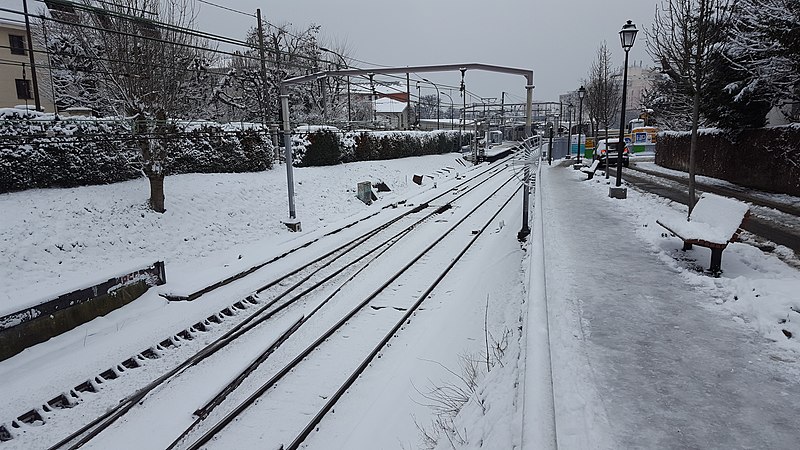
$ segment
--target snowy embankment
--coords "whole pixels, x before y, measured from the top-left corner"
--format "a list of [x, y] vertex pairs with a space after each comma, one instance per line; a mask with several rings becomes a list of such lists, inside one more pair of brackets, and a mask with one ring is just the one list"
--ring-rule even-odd
[[[722, 257], [723, 276], [715, 278], [703, 273], [710, 261], [710, 250], [697, 246], [689, 252], [681, 251], [682, 241], [670, 235], [654, 222], [661, 217], [686, 217], [686, 206], [629, 187], [626, 201], [608, 198], [608, 182], [599, 176], [589, 182], [583, 174], [554, 164], [542, 167], [543, 177], [567, 177], [572, 190], [566, 197], [578, 196], [591, 199], [590, 203], [599, 210], [610, 210], [632, 238], [620, 241], [617, 234], [598, 231], [591, 246], [578, 246], [581, 253], [569, 254], [570, 249], [554, 246], [552, 241], [536, 242], [543, 237], [535, 229], [532, 237], [531, 292], [528, 305], [527, 342], [512, 341], [507, 350], [505, 364], [495, 367], [454, 421], [453, 427], [466, 442], [458, 448], [505, 448], [518, 448], [521, 439], [523, 448], [549, 448], [545, 445], [552, 432], [543, 418], [553, 395], [540, 388], [546, 384], [536, 377], [546, 371], [537, 346], [536, 313], [538, 271], [549, 269], [548, 292], [565, 292], [557, 286], [583, 286], [597, 295], [619, 300], [621, 309], [630, 298], [619, 294], [626, 289], [613, 283], [613, 291], [603, 292], [599, 285], [586, 286], [589, 268], [584, 266], [588, 252], [599, 253], [601, 248], [613, 249], [614, 259], [608, 261], [608, 267], [618, 267], [628, 280], [646, 279], [636, 274], [643, 269], [629, 262], [637, 260], [633, 255], [652, 254], [668, 269], [663, 288], [674, 293], [674, 297], [660, 298], [663, 302], [678, 303], [691, 292], [706, 300], [700, 304], [712, 319], [730, 321], [759, 345], [760, 354], [749, 363], [763, 363], [790, 378], [797, 377], [800, 358], [800, 270], [800, 262], [792, 250], [779, 246], [772, 252], [765, 252], [745, 241], [729, 244]], [[583, 410], [564, 410], [560, 412], [567, 421], [561, 432], [599, 448], [620, 448], [608, 443], [608, 425], [600, 412], [606, 407], [596, 397], [593, 374], [598, 369], [590, 367], [579, 357], [578, 344], [588, 337], [572, 340], [591, 329], [591, 317], [581, 317], [580, 312], [574, 312], [576, 318], [559, 316], [558, 306], [575, 299], [559, 297], [548, 298], [548, 303], [556, 308], [550, 312], [551, 345], [562, 358], [561, 363], [570, 371], [562, 372], [561, 384], [569, 388], [560, 394], [575, 404], [583, 404]], [[562, 214], [571, 219], [554, 225], [549, 233], [574, 233], [569, 226], [593, 218], [594, 209], [576, 210]], [[545, 261], [544, 268], [534, 268], [539, 251], [537, 245], [543, 247], [546, 255], [562, 255], [561, 259], [569, 261], [569, 267], [553, 266], [554, 261]], [[544, 203], [535, 205], [533, 227], [542, 226], [538, 218], [559, 216]], [[534, 398], [537, 402], [526, 403], [523, 411], [520, 392], [512, 387], [521, 378], [525, 378], [524, 396]], [[517, 423], [518, 414], [524, 414], [521, 435], [502, 433], [506, 427]], [[564, 202], [552, 202], [549, 207], [569, 210], [574, 205]], [[655, 322], [677, 320], [671, 317], [654, 317]], [[441, 442], [437, 449], [451, 448], [447, 442]], [[652, 339], [663, 338], [654, 333]], [[627, 430], [634, 434], [643, 430]], [[547, 191], [536, 194], [548, 196]]]
[[[4, 287], [0, 300], [0, 315], [11, 313], [27, 306], [161, 260], [165, 261], [167, 277], [188, 264], [204, 267], [223, 266], [232, 260], [248, 256], [248, 247], [280, 244], [298, 237], [281, 224], [288, 216], [285, 165], [265, 172], [237, 174], [193, 174], [170, 176], [165, 182], [167, 212], [159, 215], [146, 207], [150, 186], [145, 178], [109, 185], [62, 189], [31, 190], [0, 195], [0, 208], [3, 212], [0, 243], [0, 280]], [[455, 170], [445, 171], [445, 167], [464, 169], [458, 161], [459, 153], [396, 160], [346, 164], [322, 168], [295, 168], [295, 179], [297, 212], [304, 231], [313, 231], [352, 215], [377, 209], [390, 202], [431, 187], [430, 177], [422, 187], [411, 182], [413, 174], [427, 174], [436, 178], [455, 176]], [[385, 182], [393, 192], [381, 193], [378, 203], [369, 208], [355, 197], [359, 181]]]

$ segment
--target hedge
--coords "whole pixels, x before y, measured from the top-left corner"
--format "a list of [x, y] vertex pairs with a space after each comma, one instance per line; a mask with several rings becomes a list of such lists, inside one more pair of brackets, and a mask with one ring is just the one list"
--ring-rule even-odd
[[[142, 177], [140, 153], [125, 123], [114, 120], [77, 119], [55, 120], [50, 117], [18, 114], [7, 109], [0, 111], [0, 193], [36, 188], [71, 187], [112, 183]], [[169, 137], [173, 146], [166, 163], [166, 174], [262, 171], [271, 168], [273, 147], [268, 137], [255, 130], [227, 130], [219, 124], [205, 124], [189, 130], [186, 125], [178, 125], [178, 131]]]
[[[457, 131], [440, 131], [432, 132], [410, 131], [386, 131], [376, 132], [358, 131], [339, 133], [328, 130], [319, 130], [314, 132], [294, 135], [292, 141], [294, 165], [301, 167], [331, 165], [347, 162], [394, 159], [415, 156], [441, 154], [459, 151], [459, 136]], [[463, 134], [462, 142], [469, 142], [472, 138], [472, 134]]]
[[[720, 130], [703, 130], [699, 133], [696, 159], [696, 174], [724, 180], [745, 187], [771, 192], [800, 196], [800, 124], [786, 126], [743, 130], [736, 132], [728, 132]], [[658, 165], [675, 170], [688, 171], [691, 133], [685, 132], [665, 132], [658, 135], [655, 161]]]

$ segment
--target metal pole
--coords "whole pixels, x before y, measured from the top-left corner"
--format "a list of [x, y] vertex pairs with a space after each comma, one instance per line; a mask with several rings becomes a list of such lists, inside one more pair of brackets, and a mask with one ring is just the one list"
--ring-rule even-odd
[[549, 137], [548, 158], [548, 165], [552, 165], [552, 154], [553, 148], [552, 150], [553, 142], [554, 128], [552, 125], [550, 128]]
[[422, 129], [421, 128], [421, 117], [422, 119], [421, 111], [422, 113], [421, 104], [421, 90], [419, 82], [417, 81], [416, 85], [418, 92], [417, 113], [417, 120], [418, 128]]
[[[615, 185], [617, 187], [621, 187], [622, 166], [624, 142], [626, 103], [626, 93], [628, 70], [628, 55], [629, 49], [625, 49], [625, 58], [624, 71], [622, 95], [622, 104], [620, 125], [618, 146], [617, 169]], [[606, 163], [608, 166], [608, 156]]]
[[448, 96], [448, 98], [450, 102], [450, 108], [449, 121], [450, 125], [449, 129], [451, 130], [453, 129], [452, 125], [452, 121], [453, 117], [452, 118], [453, 112], [453, 100], [451, 95], [445, 92], [442, 92], [442, 94]]
[[406, 76], [407, 98], [406, 121], [406, 130], [410, 129], [410, 109], [411, 111], [410, 102], [410, 75], [407, 71]]
[[572, 120], [572, 112], [571, 104], [570, 105], [567, 109], [568, 109], [569, 120], [568, 129], [568, 155], [571, 155], [571, 142]]
[[506, 93], [503, 90], [501, 93], [501, 129], [504, 133], [505, 120], [504, 107], [504, 98]]
[[441, 129], [440, 128], [440, 93], [437, 85], [433, 83], [430, 84], [433, 84], [436, 89], [437, 93], [437, 130]]
[[264, 47], [262, 17], [260, 7], [257, 10], [257, 18], [258, 36], [259, 46], [260, 62], [261, 76], [262, 78], [260, 102], [262, 107], [262, 126], [266, 126], [268, 122], [267, 101], [267, 96], [266, 92], [267, 88], [267, 73], [265, 57], [265, 51]]
[[[524, 171], [522, 227], [518, 234], [518, 239], [524, 241], [531, 232], [528, 221], [529, 217], [530, 189], [530, 161], [526, 161]], [[531, 84], [526, 86], [527, 95], [526, 106], [526, 115], [525, 136], [528, 137], [531, 131], [532, 116], [532, 103], [534, 86]], [[527, 155], [529, 159], [531, 155]]]
[[352, 121], [351, 95], [350, 76], [346, 76], [347, 88], [347, 102], [348, 124], [348, 129], [351, 127]]
[[[55, 87], [54, 79], [53, 75], [52, 64], [50, 56], [50, 52], [48, 50], [47, 54], [48, 60], [48, 68], [50, 76], [51, 93], [54, 111], [57, 118], [58, 116], [58, 107], [56, 102]], [[44, 16], [39, 16], [42, 24], [43, 36], [45, 43], [45, 48], [47, 51], [47, 44], [48, 40], [47, 35]]]
[[323, 112], [323, 125], [327, 125], [328, 110], [327, 91], [327, 87], [326, 78], [320, 78], [320, 84], [322, 92]]
[[289, 96], [285, 86], [281, 85], [280, 89], [281, 93], [280, 97], [283, 119], [285, 155], [286, 168], [287, 172], [287, 179], [289, 207], [289, 218], [293, 220], [296, 219], [296, 214], [294, 194], [293, 166], [292, 157], [291, 134], [289, 115], [289, 109], [288, 102]]
[[577, 120], [578, 131], [577, 146], [578, 144], [577, 151], [577, 163], [580, 164], [581, 162], [581, 143], [582, 121], [582, 103], [584, 97], [580, 96], [579, 105], [579, 114]]
[[377, 118], [376, 101], [377, 101], [375, 88], [374, 81], [374, 73], [370, 73], [369, 76], [371, 88], [372, 96], [373, 118], [372, 116], [373, 122], [373, 128], [375, 127], [377, 122]]
[[36, 70], [36, 65], [34, 56], [32, 36], [30, 26], [27, 3], [27, 0], [23, 0], [24, 17], [25, 21], [27, 44], [32, 75], [31, 76], [33, 86], [35, 106], [37, 111], [41, 111], [41, 105], [38, 86], [38, 80]]

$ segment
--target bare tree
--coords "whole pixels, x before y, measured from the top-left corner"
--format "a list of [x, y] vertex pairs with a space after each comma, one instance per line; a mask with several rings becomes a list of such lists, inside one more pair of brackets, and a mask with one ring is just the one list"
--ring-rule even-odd
[[73, 64], [64, 70], [80, 73], [78, 79], [95, 100], [101, 98], [104, 109], [131, 120], [131, 130], [141, 155], [142, 170], [150, 182], [150, 207], [157, 212], [165, 212], [164, 189], [167, 156], [173, 141], [168, 138], [175, 126], [173, 120], [193, 116], [208, 99], [207, 95], [212, 90], [201, 87], [206, 81], [209, 60], [206, 42], [191, 31], [195, 18], [191, 0], [105, 0], [101, 2], [81, 0], [70, 3], [69, 10], [51, 7], [52, 20], [62, 26], [59, 55]]
[[586, 85], [587, 91], [586, 102], [590, 118], [596, 124], [599, 131], [601, 125], [605, 130], [605, 137], [608, 138], [608, 128], [619, 113], [621, 108], [621, 84], [614, 75], [611, 65], [611, 54], [605, 40], [598, 49], [596, 58], [591, 65]]
[[662, 72], [669, 76], [679, 91], [684, 92], [692, 97], [692, 131], [689, 161], [689, 216], [695, 204], [695, 157], [697, 149], [698, 126], [700, 122], [700, 103], [702, 94], [710, 85], [711, 65], [711, 57], [718, 54], [723, 50], [722, 39], [725, 27], [730, 17], [730, 0], [663, 0], [661, 6], [657, 8], [654, 22], [651, 29], [647, 31], [649, 53], [661, 66]]

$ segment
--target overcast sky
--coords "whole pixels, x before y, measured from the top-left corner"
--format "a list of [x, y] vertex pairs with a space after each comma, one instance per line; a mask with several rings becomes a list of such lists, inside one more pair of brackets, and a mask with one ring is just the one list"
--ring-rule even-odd
[[[390, 66], [406, 66], [440, 64], [481, 63], [535, 70], [534, 101], [557, 101], [559, 94], [579, 88], [601, 42], [607, 41], [616, 65], [622, 66], [624, 54], [619, 44], [618, 32], [626, 20], [632, 20], [641, 31], [651, 25], [658, 0], [567, 0], [555, 1], [509, 0], [480, 1], [474, 0], [406, 0], [395, 2], [359, 0], [290, 0], [266, 2], [254, 0], [210, 0], [214, 3], [253, 13], [260, 7], [265, 20], [277, 25], [290, 23], [301, 29], [313, 24], [321, 25], [322, 40], [329, 45], [345, 43], [352, 57], [366, 62]], [[525, 78], [518, 76], [468, 71], [465, 80], [467, 89], [482, 97], [500, 97], [503, 90], [512, 101], [523, 101], [525, 94]], [[200, 4], [199, 27], [206, 31], [240, 38], [255, 21], [251, 18], [216, 8], [207, 4]], [[640, 32], [630, 55], [631, 65], [642, 60], [646, 66], [652, 64], [646, 50], [644, 33]], [[460, 73], [419, 74], [438, 84], [459, 85]], [[435, 94], [435, 90], [423, 88], [422, 95]], [[453, 99], [458, 103], [458, 92], [453, 90]], [[412, 80], [412, 93], [416, 95], [416, 86]]]

